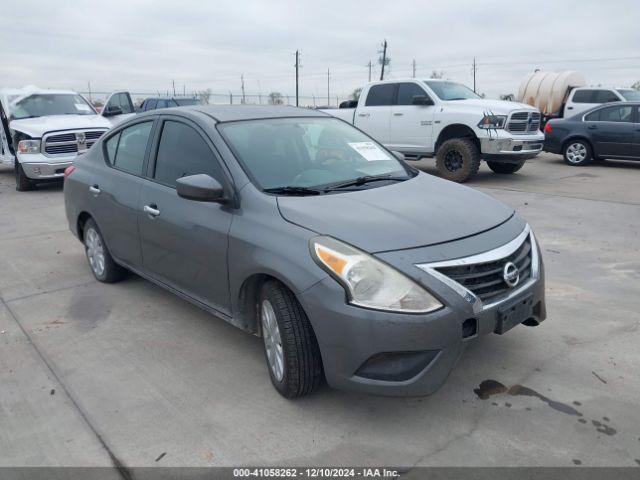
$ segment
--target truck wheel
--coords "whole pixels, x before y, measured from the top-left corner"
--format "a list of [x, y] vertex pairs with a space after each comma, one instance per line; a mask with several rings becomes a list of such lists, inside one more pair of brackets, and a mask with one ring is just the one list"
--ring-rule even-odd
[[520, 170], [524, 165], [526, 161], [522, 161], [517, 163], [509, 163], [499, 162], [487, 161], [488, 166], [493, 172], [501, 174], [512, 174]]
[[15, 169], [16, 187], [16, 191], [25, 191], [34, 190], [35, 184], [32, 180], [27, 177], [21, 164], [16, 161], [14, 171]]
[[324, 378], [321, 357], [316, 338], [308, 318], [294, 295], [285, 287], [277, 281], [271, 280], [266, 282], [262, 288], [259, 300], [258, 313], [261, 326], [266, 359], [271, 380], [277, 391], [286, 398], [293, 398], [307, 395], [320, 386]]
[[437, 152], [436, 167], [441, 177], [452, 181], [461, 183], [466, 181], [478, 172], [481, 159], [480, 151], [472, 140], [467, 138], [454, 138], [444, 142]]
[[565, 163], [572, 166], [582, 166], [588, 164], [592, 158], [591, 147], [585, 140], [571, 140], [565, 146], [563, 152]]
[[105, 244], [102, 234], [93, 219], [88, 219], [84, 225], [83, 240], [88, 261], [95, 278], [101, 282], [108, 283], [113, 283], [122, 279], [126, 274], [126, 270], [115, 262], [109, 252]]

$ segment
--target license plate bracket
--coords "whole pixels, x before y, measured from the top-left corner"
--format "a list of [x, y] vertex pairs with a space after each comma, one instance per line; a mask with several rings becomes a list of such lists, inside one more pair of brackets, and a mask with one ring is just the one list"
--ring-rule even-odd
[[503, 334], [532, 316], [533, 310], [533, 295], [530, 294], [512, 301], [505, 305], [501, 306], [498, 310], [498, 317], [494, 332], [498, 334]]

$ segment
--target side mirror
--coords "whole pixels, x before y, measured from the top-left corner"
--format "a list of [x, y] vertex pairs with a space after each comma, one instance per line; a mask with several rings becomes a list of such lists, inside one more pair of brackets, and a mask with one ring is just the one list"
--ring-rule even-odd
[[105, 108], [102, 114], [105, 117], [107, 117], [119, 115], [123, 114], [123, 109], [119, 106], [112, 105]]
[[413, 105], [424, 105], [422, 106], [430, 105], [434, 105], [434, 104], [433, 100], [429, 97], [425, 95], [417, 95], [412, 97], [412, 101]]
[[405, 156], [403, 153], [396, 151], [392, 151], [391, 153], [399, 160], [403, 161], [405, 160]]
[[184, 177], [177, 179], [176, 184], [176, 188], [178, 196], [190, 200], [205, 202], [224, 203], [224, 190], [220, 183], [207, 174], [198, 174]]

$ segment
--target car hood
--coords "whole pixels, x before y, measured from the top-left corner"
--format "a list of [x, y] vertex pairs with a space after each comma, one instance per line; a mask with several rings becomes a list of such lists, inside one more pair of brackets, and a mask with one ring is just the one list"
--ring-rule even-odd
[[412, 248], [447, 242], [474, 235], [493, 228], [509, 219], [514, 213], [513, 209], [480, 192], [421, 172], [410, 180], [365, 190], [306, 197], [278, 196], [278, 205], [282, 216], [288, 221], [323, 235], [328, 235], [346, 242], [370, 253]]
[[107, 129], [111, 127], [111, 123], [106, 119], [99, 115], [55, 115], [51, 116], [47, 116], [23, 119], [18, 119], [10, 121], [10, 129], [22, 132], [34, 138], [40, 138], [46, 133], [54, 131], [85, 129], [98, 128]]
[[507, 114], [516, 110], [526, 110], [537, 111], [537, 109], [527, 104], [515, 102], [499, 100], [481, 99], [468, 99], [464, 100], [448, 101], [444, 102], [449, 107], [459, 107], [465, 109], [473, 108], [491, 112], [494, 114]]

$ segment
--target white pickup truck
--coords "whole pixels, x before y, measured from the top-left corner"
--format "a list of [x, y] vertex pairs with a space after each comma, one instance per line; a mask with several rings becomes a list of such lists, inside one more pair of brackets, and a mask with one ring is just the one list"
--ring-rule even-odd
[[520, 170], [527, 159], [534, 158], [542, 149], [544, 136], [540, 129], [540, 111], [528, 105], [513, 102], [483, 99], [463, 85], [450, 81], [430, 79], [421, 80], [413, 79], [372, 82], [365, 86], [356, 105], [347, 102], [338, 109], [323, 109], [324, 112], [353, 124], [392, 150], [402, 153], [407, 160], [417, 160], [424, 157], [436, 157], [437, 170], [443, 178], [462, 183], [477, 173], [481, 160], [485, 160], [490, 168], [496, 173], [509, 174]]
[[63, 180], [65, 168], [72, 165], [75, 157], [90, 148], [97, 139], [115, 123], [122, 121], [135, 113], [130, 96], [127, 92], [116, 92], [110, 95], [101, 113], [98, 113], [84, 97], [76, 92], [63, 90], [45, 90], [31, 86], [18, 89], [0, 89], [0, 164], [12, 165], [15, 169], [16, 183], [16, 190], [21, 191], [31, 190], [39, 183]]

